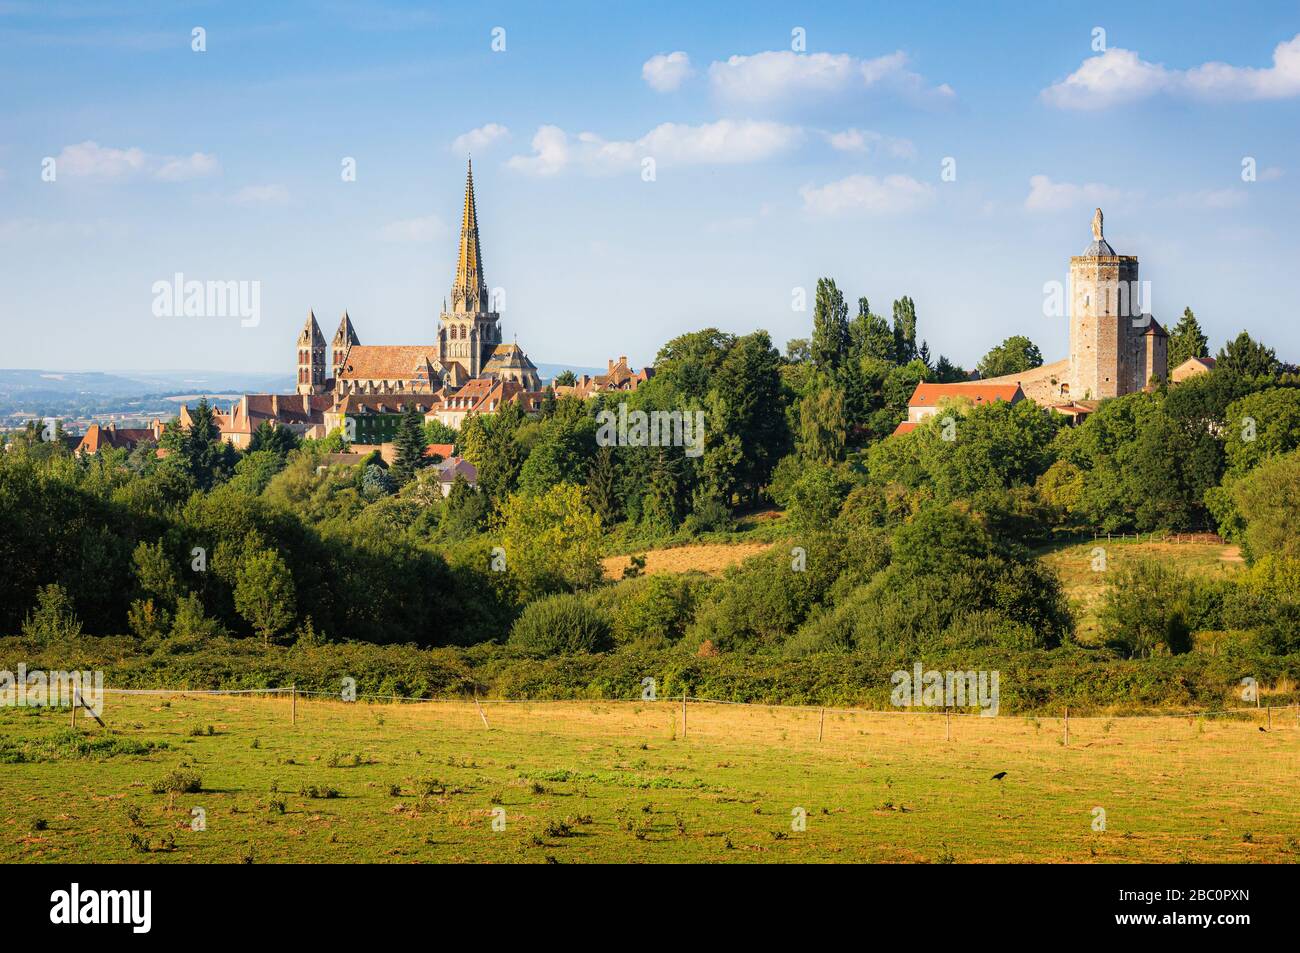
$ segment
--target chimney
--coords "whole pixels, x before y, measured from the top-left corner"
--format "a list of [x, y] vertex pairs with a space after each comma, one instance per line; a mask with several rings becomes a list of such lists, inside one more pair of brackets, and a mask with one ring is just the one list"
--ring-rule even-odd
[[619, 364], [623, 366], [628, 366], [628, 359], [625, 355], [619, 357]]
[[612, 374], [614, 370], [615, 363], [612, 358], [607, 361], [607, 375]]

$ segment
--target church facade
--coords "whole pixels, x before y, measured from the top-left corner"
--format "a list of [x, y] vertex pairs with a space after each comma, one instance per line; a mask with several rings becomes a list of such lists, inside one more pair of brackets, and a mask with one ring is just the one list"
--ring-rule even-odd
[[[399, 398], [418, 395], [420, 404], [435, 404], [479, 378], [515, 382], [524, 393], [540, 390], [538, 370], [516, 343], [503, 343], [500, 318], [485, 280], [471, 163], [467, 175], [457, 262], [449, 303], [445, 300], [434, 343], [411, 345], [363, 345], [346, 310], [328, 348], [313, 311], [297, 338], [297, 393], [308, 396], [331, 395], [339, 402], [350, 396]], [[359, 407], [375, 401], [357, 401]], [[396, 399], [385, 403], [395, 407]]]

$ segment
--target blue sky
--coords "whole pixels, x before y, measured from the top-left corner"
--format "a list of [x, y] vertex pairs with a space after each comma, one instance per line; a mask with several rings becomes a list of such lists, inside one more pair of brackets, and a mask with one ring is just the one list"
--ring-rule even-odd
[[[32, 3], [0, 1], [0, 367], [106, 370], [184, 368], [287, 372], [309, 306], [329, 337], [347, 307], [364, 344], [430, 342], [453, 275], [466, 152], [473, 149], [486, 279], [507, 293], [502, 326], [539, 362], [596, 365], [623, 353], [638, 367], [674, 334], [710, 325], [741, 333], [765, 327], [777, 343], [808, 334], [812, 312], [792, 310], [792, 291], [827, 275], [886, 315], [894, 297], [912, 295], [930, 349], [969, 366], [1006, 335], [1028, 333], [1050, 361], [1066, 354], [1066, 320], [1043, 316], [1044, 282], [1065, 280], [1068, 258], [1087, 246], [1093, 206], [1103, 207], [1110, 244], [1141, 259], [1157, 318], [1168, 326], [1191, 304], [1215, 346], [1244, 327], [1292, 360], [1300, 359], [1300, 215], [1300, 7], [1293, 3], [1213, 4], [948, 4], [659, 4]], [[235, 317], [156, 317], [152, 286], [181, 272], [190, 280], [260, 282], [260, 322], [247, 328]], [[356, 181], [342, 181], [343, 158], [356, 159]], [[193, 28], [206, 31], [206, 52], [191, 49]], [[55, 181], [42, 181], [44, 158], [54, 158]], [[1243, 181], [1243, 159], [1254, 160], [1255, 181]], [[955, 159], [955, 180], [943, 180], [944, 159]], [[491, 49], [496, 27], [504, 29], [505, 50]]]

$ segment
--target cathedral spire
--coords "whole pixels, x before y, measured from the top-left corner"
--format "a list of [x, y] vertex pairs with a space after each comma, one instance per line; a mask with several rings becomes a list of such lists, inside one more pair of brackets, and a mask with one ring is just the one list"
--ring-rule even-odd
[[468, 167], [457, 268], [452, 291], [452, 308], [454, 312], [475, 313], [487, 311], [489, 306], [488, 293], [483, 273], [472, 172], [472, 160], [469, 160]]

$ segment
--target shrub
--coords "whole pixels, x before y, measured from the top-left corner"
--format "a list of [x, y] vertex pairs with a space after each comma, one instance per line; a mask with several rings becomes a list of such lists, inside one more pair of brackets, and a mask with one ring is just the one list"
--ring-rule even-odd
[[532, 602], [525, 608], [511, 629], [508, 644], [521, 654], [545, 657], [564, 653], [604, 651], [612, 646], [608, 619], [580, 596], [562, 593]]
[[75, 638], [81, 634], [82, 626], [75, 614], [72, 602], [65, 588], [57, 583], [41, 587], [37, 595], [37, 606], [25, 619], [22, 625], [23, 635], [35, 641], [44, 643], [69, 638]]
[[702, 584], [687, 577], [671, 574], [662, 574], [646, 578], [646, 582], [617, 603], [614, 613], [614, 633], [619, 642], [652, 639], [665, 639], [674, 641], [681, 638], [692, 619], [696, 599], [695, 592]]
[[1191, 649], [1191, 626], [1189, 622], [1193, 588], [1186, 575], [1166, 565], [1152, 561], [1141, 561], [1113, 570], [1099, 613], [1101, 631], [1109, 646], [1131, 657], [1145, 658], [1161, 650], [1176, 655]]
[[175, 793], [195, 793], [201, 790], [202, 784], [200, 776], [194, 772], [177, 769], [152, 784], [152, 792], [156, 794]]

